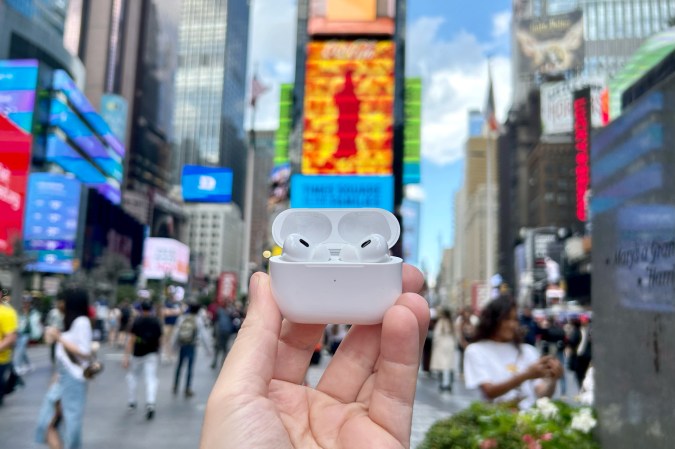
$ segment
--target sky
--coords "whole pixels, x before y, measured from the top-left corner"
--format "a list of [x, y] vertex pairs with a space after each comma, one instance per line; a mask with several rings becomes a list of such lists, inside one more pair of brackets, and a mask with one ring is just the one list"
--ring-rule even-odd
[[[487, 58], [491, 58], [497, 119], [503, 120], [510, 105], [511, 91], [510, 42], [511, 0], [407, 0], [406, 77], [422, 77], [423, 87], [421, 184], [407, 187], [406, 196], [422, 201], [420, 231], [420, 268], [424, 268], [430, 278], [434, 277], [440, 266], [443, 247], [452, 247], [454, 240], [454, 195], [462, 185], [464, 144], [468, 133], [468, 110], [484, 110], [488, 85]], [[297, 10], [297, 0], [252, 0], [252, 18], [249, 43], [249, 75], [256, 68], [260, 81], [271, 88], [258, 101], [255, 129], [276, 129], [278, 122], [279, 89], [281, 83], [292, 83], [294, 79], [295, 45]]]

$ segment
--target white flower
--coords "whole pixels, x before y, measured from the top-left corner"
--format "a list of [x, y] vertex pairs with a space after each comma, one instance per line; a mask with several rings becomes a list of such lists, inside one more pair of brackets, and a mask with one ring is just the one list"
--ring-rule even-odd
[[557, 417], [559, 412], [558, 408], [549, 398], [545, 397], [537, 400], [536, 403], [536, 407], [541, 413], [544, 418], [548, 419], [552, 419]]
[[592, 410], [588, 408], [582, 408], [578, 413], [573, 416], [571, 424], [571, 428], [579, 431], [583, 433], [588, 433], [595, 427], [597, 423], [596, 419], [592, 416]]

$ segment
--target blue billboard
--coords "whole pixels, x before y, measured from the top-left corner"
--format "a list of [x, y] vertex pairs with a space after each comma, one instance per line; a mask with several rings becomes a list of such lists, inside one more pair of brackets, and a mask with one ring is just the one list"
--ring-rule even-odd
[[101, 99], [101, 105], [100, 109], [102, 117], [109, 126], [114, 136], [118, 139], [124, 141], [126, 134], [128, 110], [128, 104], [125, 98], [115, 94], [104, 94]]
[[64, 175], [44, 173], [35, 173], [30, 175], [28, 185], [28, 195], [26, 204], [24, 234], [24, 243], [27, 254], [34, 256], [37, 262], [29, 264], [27, 268], [32, 271], [69, 274], [73, 272], [77, 238], [81, 190], [82, 185], [78, 180]]
[[35, 60], [7, 60], [5, 61], [0, 61], [0, 113], [6, 116], [19, 127], [28, 133], [32, 133], [32, 127], [35, 105], [37, 81], [38, 77], [38, 62]]
[[394, 202], [394, 181], [393, 176], [362, 176], [292, 175], [291, 180], [291, 208], [381, 208], [393, 212]]
[[186, 202], [195, 202], [226, 203], [231, 201], [232, 195], [232, 190], [233, 174], [231, 169], [220, 167], [210, 167], [190, 165], [184, 165], [182, 173], [182, 188], [183, 200]]

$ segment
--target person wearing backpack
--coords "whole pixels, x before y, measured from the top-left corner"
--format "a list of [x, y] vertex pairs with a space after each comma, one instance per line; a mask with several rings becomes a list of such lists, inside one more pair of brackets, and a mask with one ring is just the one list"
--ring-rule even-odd
[[191, 397], [195, 394], [191, 388], [193, 367], [195, 356], [196, 346], [201, 341], [208, 352], [208, 337], [203, 320], [198, 315], [200, 308], [200, 304], [191, 304], [186, 313], [178, 318], [172, 340], [172, 345], [176, 348], [179, 355], [175, 373], [173, 389], [173, 395], [177, 394], [179, 389], [181, 370], [184, 363], [187, 363], [187, 376], [185, 388], [185, 397]]
[[[231, 335], [234, 333], [235, 329], [233, 318], [233, 311], [223, 305], [219, 305], [216, 312], [214, 323], [214, 336], [215, 336], [213, 361], [210, 368], [214, 369], [218, 366], [222, 366], [228, 350], [228, 345]], [[220, 364], [218, 362], [221, 352], [223, 355]]]

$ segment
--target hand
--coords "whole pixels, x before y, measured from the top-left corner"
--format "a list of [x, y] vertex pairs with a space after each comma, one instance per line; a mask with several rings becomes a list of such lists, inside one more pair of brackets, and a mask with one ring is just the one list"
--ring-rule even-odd
[[547, 366], [549, 371], [549, 375], [547, 376], [553, 379], [557, 379], [561, 378], [564, 374], [563, 366], [557, 358], [550, 357], [547, 363]]
[[541, 378], [546, 377], [550, 377], [550, 372], [549, 363], [550, 355], [542, 357], [536, 362], [529, 366], [525, 372], [527, 379], [532, 380]]
[[[322, 337], [325, 325], [296, 324], [283, 320], [270, 291], [269, 276], [256, 272], [250, 282], [250, 305], [247, 316], [220, 373], [207, 404], [200, 449], [252, 447], [259, 449], [322, 448], [409, 448], [413, 404], [422, 345], [428, 328], [429, 312], [427, 302], [415, 293], [404, 293], [386, 313], [382, 325], [353, 325], [323, 375], [316, 389], [302, 385], [315, 345]], [[412, 266], [403, 265], [403, 291], [418, 292], [424, 282], [421, 273]]]
[[46, 326], [44, 333], [44, 337], [45, 343], [50, 344], [51, 344], [57, 341], [60, 337], [61, 333], [57, 328], [52, 326], [48, 326], [47, 328]]

